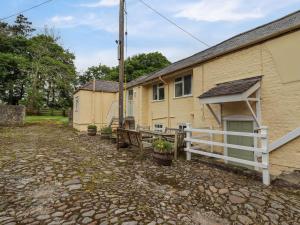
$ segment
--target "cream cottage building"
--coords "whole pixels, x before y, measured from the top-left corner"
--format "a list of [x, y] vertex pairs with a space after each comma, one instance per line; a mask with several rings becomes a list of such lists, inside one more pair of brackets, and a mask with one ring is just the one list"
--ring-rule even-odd
[[[179, 128], [184, 128], [186, 123], [191, 123], [194, 128], [209, 127], [220, 130], [247, 132], [252, 132], [261, 126], [267, 126], [269, 131], [270, 152], [270, 171], [274, 176], [286, 171], [300, 169], [300, 27], [300, 10], [284, 17], [233, 37], [194, 55], [174, 63], [167, 67], [152, 74], [143, 76], [129, 83], [126, 92], [126, 118], [134, 122], [134, 126], [139, 125], [148, 125], [154, 130], [162, 130], [166, 127]], [[118, 83], [106, 81], [97, 81], [95, 85], [91, 82], [77, 90], [74, 96], [74, 127], [79, 130], [85, 130], [88, 124], [94, 123], [99, 127], [111, 125], [118, 116]], [[237, 157], [248, 159], [254, 158], [254, 154], [247, 154], [233, 150], [225, 154], [231, 154]], [[248, 138], [238, 139], [231, 138], [228, 142], [235, 143], [243, 143], [250, 146], [254, 145], [254, 141]], [[217, 147], [216, 151], [224, 151]]]

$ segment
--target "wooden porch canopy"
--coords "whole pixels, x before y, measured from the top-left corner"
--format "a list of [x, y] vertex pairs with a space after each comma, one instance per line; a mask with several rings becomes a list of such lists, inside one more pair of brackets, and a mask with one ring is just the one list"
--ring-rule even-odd
[[[222, 83], [218, 84], [214, 87], [205, 92], [198, 97], [201, 103], [206, 105], [215, 118], [220, 125], [221, 123], [221, 113], [218, 115], [212, 108], [210, 104], [219, 104], [231, 102], [238, 102], [245, 101], [255, 121], [260, 128], [261, 124], [261, 115], [260, 96], [260, 92], [261, 82], [262, 76], [256, 76], [254, 77]], [[255, 113], [250, 103], [250, 101], [256, 101], [256, 108]], [[255, 92], [255, 97], [249, 97], [254, 94]]]

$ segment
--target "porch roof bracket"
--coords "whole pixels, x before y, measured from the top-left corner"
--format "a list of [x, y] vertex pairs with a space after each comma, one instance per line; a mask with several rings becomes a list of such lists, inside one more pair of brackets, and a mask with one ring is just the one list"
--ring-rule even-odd
[[[258, 127], [260, 127], [261, 126], [260, 119], [257, 118], [259, 117], [255, 113], [249, 101], [256, 101], [259, 105], [260, 103], [260, 95], [256, 96], [256, 98], [249, 98], [253, 93], [258, 92], [261, 86], [261, 84], [262, 83], [258, 82], [247, 91], [243, 94], [245, 99], [245, 101], [255, 121]], [[256, 111], [258, 110], [257, 108]]]
[[210, 105], [211, 104], [205, 104], [208, 108], [209, 110], [212, 114], [219, 125], [221, 125], [221, 118], [219, 117], [218, 116], [214, 111]]
[[254, 112], [254, 111], [251, 106], [248, 100], [244, 101], [246, 102], [249, 109], [258, 127], [262, 126], [261, 125], [260, 122], [259, 122], [257, 117], [255, 113]]

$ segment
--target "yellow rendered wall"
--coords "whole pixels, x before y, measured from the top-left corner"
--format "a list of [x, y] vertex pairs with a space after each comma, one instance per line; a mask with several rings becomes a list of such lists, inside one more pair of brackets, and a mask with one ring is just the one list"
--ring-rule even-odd
[[78, 130], [82, 131], [86, 131], [89, 124], [94, 124], [100, 129], [103, 127], [108, 125], [107, 116], [111, 106], [113, 102], [117, 101], [117, 93], [96, 92], [81, 90], [74, 95], [74, 104], [75, 104], [75, 100], [78, 95], [79, 97], [79, 108], [78, 112], [75, 112], [75, 106], [73, 108], [73, 127]]
[[[300, 59], [300, 51], [289, 51], [293, 48], [298, 50], [300, 41], [300, 31], [271, 40], [263, 44], [259, 45], [219, 58], [194, 69], [194, 75], [201, 77], [203, 72], [204, 76], [203, 83], [204, 91], [208, 90], [216, 84], [221, 82], [245, 78], [259, 75], [263, 75], [261, 91], [262, 119], [262, 124], [269, 127], [270, 144], [271, 143], [284, 135], [300, 126], [300, 72], [299, 63], [296, 59]], [[278, 174], [284, 170], [292, 170], [299, 167], [300, 163], [300, 137], [298, 139], [271, 153], [270, 158], [272, 174]], [[248, 110], [243, 103], [233, 105], [233, 103], [223, 105], [223, 115], [250, 115]], [[204, 114], [206, 121], [212, 121], [210, 113], [205, 107]], [[278, 57], [281, 53], [287, 58], [292, 58], [288, 62], [280, 57]], [[273, 49], [280, 50], [273, 54]], [[295, 71], [298, 72], [298, 77], [295, 76]]]
[[[217, 58], [192, 69], [193, 80], [192, 87], [192, 97], [174, 99], [174, 80], [177, 75], [169, 76], [163, 79], [168, 83], [165, 86], [165, 100], [156, 102], [152, 101], [152, 84], [143, 86], [143, 97], [135, 97], [140, 100], [139, 108], [143, 113], [135, 114], [139, 119], [153, 128], [154, 123], [161, 123], [165, 126], [170, 127], [177, 127], [180, 122], [191, 122], [193, 127], [199, 128], [200, 127], [212, 126], [216, 129], [223, 129], [223, 127], [218, 125], [209, 111], [204, 105], [200, 104], [197, 97], [214, 86], [219, 83], [261, 75], [263, 75], [261, 92], [262, 116], [262, 124], [269, 127], [270, 144], [271, 143], [284, 135], [300, 126], [300, 64], [298, 61], [300, 57], [299, 45], [300, 41], [300, 30], [249, 48]], [[298, 139], [285, 145], [271, 153], [270, 158], [272, 174], [278, 174], [285, 170], [292, 170], [299, 167], [300, 163], [300, 137]], [[239, 115], [251, 115], [245, 103], [227, 103], [222, 106], [222, 116]], [[216, 112], [220, 112], [220, 106], [216, 105], [213, 107]], [[281, 54], [285, 56], [287, 60], [283, 59]], [[168, 117], [168, 104], [170, 113]], [[180, 75], [189, 74], [185, 72]], [[168, 84], [170, 89], [168, 94]]]

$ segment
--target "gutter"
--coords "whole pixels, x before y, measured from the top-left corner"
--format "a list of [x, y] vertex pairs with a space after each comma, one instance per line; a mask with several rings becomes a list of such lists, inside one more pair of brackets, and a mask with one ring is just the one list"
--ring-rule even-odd
[[171, 127], [170, 120], [170, 98], [169, 85], [165, 80], [164, 81], [160, 75], [159, 80], [161, 81], [165, 84], [163, 85], [167, 85], [167, 91], [168, 95], [167, 104], [167, 119], [168, 127]]

